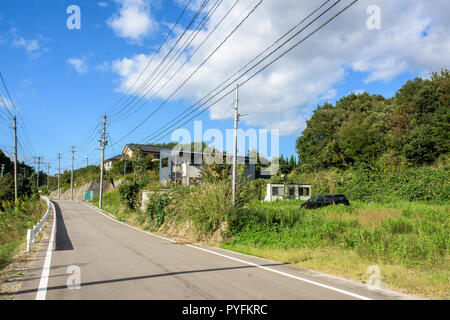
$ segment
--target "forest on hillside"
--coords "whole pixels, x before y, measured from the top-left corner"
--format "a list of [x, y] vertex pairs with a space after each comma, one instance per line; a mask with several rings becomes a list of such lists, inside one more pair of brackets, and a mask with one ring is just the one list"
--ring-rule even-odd
[[371, 163], [380, 159], [394, 166], [403, 162], [408, 164], [417, 166], [434, 163], [440, 158], [448, 157], [450, 142], [450, 71], [446, 69], [438, 73], [433, 73], [430, 79], [416, 78], [405, 83], [392, 98], [385, 98], [380, 95], [358, 94], [351, 94], [342, 98], [333, 105], [329, 103], [319, 106], [314, 112], [301, 136], [296, 140], [296, 147], [299, 158], [299, 165], [303, 170], [337, 168], [344, 169], [354, 167], [361, 163]]

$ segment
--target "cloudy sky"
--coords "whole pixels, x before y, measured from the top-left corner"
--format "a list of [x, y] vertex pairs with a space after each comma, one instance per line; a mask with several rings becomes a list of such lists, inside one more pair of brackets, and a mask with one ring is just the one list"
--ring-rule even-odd
[[[250, 76], [307, 35], [349, 4], [352, 0], [335, 1], [261, 0], [176, 0], [172, 1], [150, 0], [59, 1], [18, 0], [0, 2], [0, 68], [27, 128], [34, 148], [24, 146], [22, 152], [24, 159], [37, 155], [44, 156], [56, 170], [56, 154], [61, 151], [65, 169], [70, 166], [70, 146], [77, 145], [76, 166], [82, 166], [88, 154], [91, 163], [99, 162], [96, 124], [104, 112], [110, 115], [108, 156], [119, 153], [126, 142], [156, 142], [152, 135], [176, 116], [210, 93], [227, 79], [232, 77], [225, 85], [232, 89], [236, 83], [242, 84], [239, 91], [240, 111], [249, 115], [241, 118], [240, 126], [245, 129], [278, 129], [280, 133], [280, 153], [287, 155], [295, 154], [295, 142], [315, 108], [326, 101], [332, 102], [352, 92], [378, 93], [390, 98], [404, 82], [417, 76], [428, 77], [430, 73], [450, 66], [449, 2], [442, 0], [429, 1], [389, 0], [361, 0], [285, 55], [249, 80]], [[232, 127], [234, 92], [215, 104], [205, 103], [209, 109], [194, 119], [203, 121], [203, 129], [216, 128], [224, 132]], [[80, 29], [69, 29], [66, 22], [74, 12], [66, 9], [75, 3], [80, 9]], [[11, 146], [10, 130], [2, 124], [0, 142], [1, 147]], [[322, 4], [321, 9], [280, 41], [275, 42]], [[297, 32], [302, 31], [272, 54], [268, 54]], [[182, 126], [188, 130], [193, 131], [193, 121]], [[170, 134], [160, 141], [169, 142]], [[322, 16], [313, 20], [330, 7]], [[265, 53], [252, 62], [261, 52]]]

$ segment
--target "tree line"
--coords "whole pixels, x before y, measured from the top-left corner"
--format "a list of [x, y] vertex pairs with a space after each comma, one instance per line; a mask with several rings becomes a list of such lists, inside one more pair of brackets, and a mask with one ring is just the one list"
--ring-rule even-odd
[[433, 73], [430, 79], [416, 78], [405, 83], [392, 98], [386, 98], [378, 94], [372, 95], [365, 93], [357, 95], [353, 93], [342, 98], [334, 104], [326, 103], [318, 107], [308, 121], [305, 129], [296, 142], [296, 150], [298, 154], [300, 168], [308, 170], [335, 168], [345, 169], [357, 166], [361, 163], [369, 163], [382, 158], [384, 162], [394, 166], [400, 162], [416, 166], [433, 163], [441, 157], [448, 157], [450, 142], [450, 71], [446, 69], [438, 73]]
[[[0, 210], [2, 206], [2, 202], [14, 202], [15, 195], [14, 194], [14, 162], [9, 159], [1, 149], [0, 151]], [[27, 165], [23, 162], [19, 161], [17, 165], [18, 198], [28, 197], [34, 194], [38, 194], [37, 187], [37, 175], [33, 167]], [[40, 171], [39, 180], [40, 185], [44, 184], [46, 180], [46, 174]]]

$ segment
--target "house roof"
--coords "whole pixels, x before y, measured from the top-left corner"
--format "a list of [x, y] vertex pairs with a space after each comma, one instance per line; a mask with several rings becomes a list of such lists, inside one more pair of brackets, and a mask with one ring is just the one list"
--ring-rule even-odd
[[123, 155], [121, 154], [114, 156], [103, 161], [106, 161], [104, 162], [111, 161], [118, 161], [122, 159], [123, 157]]
[[127, 148], [131, 150], [133, 150], [135, 146], [139, 146], [143, 152], [159, 152], [162, 150], [169, 150], [173, 149], [171, 147], [161, 146], [150, 145], [134, 144], [126, 144], [123, 150], [123, 154]]
[[[178, 154], [174, 155], [170, 155], [174, 158], [178, 156], [183, 156], [184, 154], [189, 155], [201, 155], [202, 157], [207, 156], [211, 156], [211, 154], [210, 153], [200, 152], [196, 152], [184, 151], [180, 150]], [[256, 164], [256, 157], [252, 156], [238, 156], [236, 157], [238, 162], [244, 161], [247, 163], [251, 161]], [[224, 159], [228, 162], [232, 162], [233, 155], [224, 153], [217, 153], [218, 156], [222, 155]]]

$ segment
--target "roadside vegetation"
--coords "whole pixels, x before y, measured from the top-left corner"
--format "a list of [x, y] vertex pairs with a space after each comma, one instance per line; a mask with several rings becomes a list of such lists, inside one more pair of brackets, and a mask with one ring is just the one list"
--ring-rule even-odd
[[29, 197], [26, 196], [18, 200], [15, 207], [14, 202], [4, 201], [2, 203], [0, 211], [0, 269], [13, 258], [18, 251], [26, 242], [27, 229], [30, 229], [41, 219], [47, 208], [47, 204], [36, 195]]
[[[205, 165], [202, 172], [202, 184], [192, 186], [169, 185], [165, 187], [159, 186], [156, 169], [138, 165], [139, 157], [135, 160], [136, 176], [129, 175], [118, 189], [103, 196], [104, 209], [119, 219], [148, 230], [186, 241], [202, 242], [361, 281], [368, 281], [367, 267], [378, 264], [381, 271], [381, 280], [384, 286], [427, 297], [450, 299], [449, 255], [450, 203], [449, 125], [450, 75], [448, 70], [443, 70], [440, 74], [434, 73], [430, 79], [415, 79], [406, 83], [393, 98], [387, 99], [379, 95], [352, 94], [339, 100], [336, 105], [326, 104], [317, 108], [297, 142], [298, 159], [279, 157], [280, 171], [271, 178], [271, 182], [284, 182], [311, 183], [313, 194], [344, 193], [350, 201], [351, 206], [331, 206], [314, 210], [299, 210], [300, 200], [288, 200], [263, 203], [267, 180], [246, 181], [241, 175], [238, 182], [237, 203], [235, 209], [231, 204], [230, 168], [223, 165]], [[141, 190], [147, 190], [149, 199], [146, 206], [141, 208]]]
[[297, 265], [302, 267], [334, 274], [366, 282], [369, 276], [366, 272], [368, 266], [377, 264], [380, 268], [382, 282], [389, 287], [402, 289], [407, 292], [435, 298], [450, 298], [450, 280], [448, 276], [450, 239], [448, 232], [450, 228], [450, 205], [446, 204], [437, 205], [420, 202], [398, 201], [383, 203], [370, 203], [359, 201], [352, 201], [350, 206], [331, 206], [313, 210], [298, 210], [300, 202], [287, 200], [269, 203], [252, 203], [235, 211], [230, 219], [229, 230], [232, 240], [222, 242], [221, 247]]
[[[17, 178], [18, 186], [18, 199], [15, 203], [14, 180], [14, 163], [0, 149], [0, 164], [4, 164], [2, 175], [0, 177], [0, 269], [11, 260], [25, 243], [26, 239], [27, 229], [33, 227], [42, 217], [47, 207], [46, 202], [40, 199], [37, 187], [37, 174], [33, 168], [19, 161], [17, 166], [18, 170]], [[39, 178], [39, 183], [44, 185], [46, 176], [40, 171]]]
[[118, 219], [150, 231], [176, 238], [183, 241], [201, 242], [304, 267], [365, 282], [369, 276], [365, 273], [369, 265], [378, 265], [381, 270], [381, 280], [386, 286], [433, 298], [449, 298], [450, 281], [448, 276], [450, 239], [448, 232], [450, 225], [450, 206], [447, 201], [426, 202], [402, 200], [379, 202], [360, 200], [350, 197], [351, 206], [332, 206], [314, 210], [299, 210], [301, 200], [288, 200], [272, 202], [262, 202], [259, 196], [266, 181], [254, 181], [240, 184], [238, 195], [239, 203], [237, 208], [231, 207], [231, 185], [227, 180], [190, 187], [172, 185], [166, 191], [154, 189], [144, 210], [123, 200], [120, 189], [106, 194], [103, 200], [105, 210], [115, 215]]

